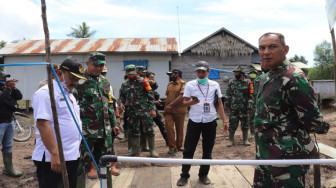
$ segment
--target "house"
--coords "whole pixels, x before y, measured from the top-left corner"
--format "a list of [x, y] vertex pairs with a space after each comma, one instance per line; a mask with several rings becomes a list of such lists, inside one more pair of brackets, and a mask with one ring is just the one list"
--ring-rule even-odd
[[[80, 63], [86, 68], [85, 62], [88, 58], [89, 52], [96, 51], [106, 54], [107, 77], [114, 89], [115, 96], [119, 97], [119, 90], [125, 74], [124, 69], [128, 64], [142, 65], [147, 67], [149, 71], [155, 72], [158, 75], [166, 74], [169, 69], [169, 65], [173, 55], [178, 55], [176, 38], [110, 38], [108, 39], [54, 39], [50, 40], [51, 56], [51, 63], [61, 64], [65, 58], [70, 58]], [[0, 49], [0, 62], [2, 61], [6, 64], [31, 63], [45, 62], [45, 40], [22, 40], [7, 44], [4, 48]], [[23, 92], [23, 100], [29, 100], [37, 88], [39, 82], [47, 78], [46, 66], [40, 65], [36, 66], [5, 66], [5, 72], [11, 74], [12, 77], [18, 79], [17, 87]], [[158, 91], [163, 97], [169, 80], [167, 76], [161, 77], [157, 76], [156, 79], [159, 85]]]
[[221, 69], [226, 71], [221, 72], [213, 70], [210, 73], [209, 78], [214, 80], [218, 82], [221, 86], [222, 94], [225, 94], [229, 80], [234, 78], [234, 74], [231, 72], [236, 66], [240, 65], [244, 66], [244, 70], [248, 72], [250, 68], [254, 67], [260, 70], [260, 58], [258, 54], [258, 48], [252, 45], [231, 32], [224, 28], [222, 28], [207, 37], [192, 45], [183, 51], [180, 56], [178, 55], [174, 55], [171, 64], [171, 69], [176, 68], [182, 70], [183, 74], [183, 80], [187, 81], [195, 79], [194, 66], [198, 61], [204, 61], [208, 62], [211, 68]]

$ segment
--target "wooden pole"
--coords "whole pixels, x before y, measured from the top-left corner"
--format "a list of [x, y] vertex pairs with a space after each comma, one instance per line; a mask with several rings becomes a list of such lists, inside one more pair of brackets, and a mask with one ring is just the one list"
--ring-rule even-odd
[[[54, 124], [54, 129], [56, 136], [59, 153], [60, 163], [61, 163], [62, 173], [63, 183], [65, 188], [69, 188], [68, 176], [67, 171], [66, 165], [64, 157], [63, 148], [60, 133], [58, 118], [57, 112], [54, 95], [54, 91], [52, 73], [51, 66], [47, 64], [48, 80], [48, 84], [50, 99], [53, 116]], [[50, 49], [49, 32], [46, 13], [46, 7], [45, 0], [41, 0], [42, 15], [43, 25], [45, 36], [45, 44], [46, 58], [46, 62], [50, 63]]]

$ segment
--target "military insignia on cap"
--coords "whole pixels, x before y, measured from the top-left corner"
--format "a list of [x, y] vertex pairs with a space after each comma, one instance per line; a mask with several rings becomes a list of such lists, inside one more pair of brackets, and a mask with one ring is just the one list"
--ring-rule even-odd
[[79, 71], [82, 75], [84, 72], [84, 70], [82, 65], [79, 65]]

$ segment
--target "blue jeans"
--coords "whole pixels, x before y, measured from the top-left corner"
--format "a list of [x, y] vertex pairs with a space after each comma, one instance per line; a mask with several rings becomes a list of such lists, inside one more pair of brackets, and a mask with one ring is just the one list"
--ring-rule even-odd
[[0, 123], [0, 145], [2, 145], [2, 147], [1, 151], [4, 153], [11, 153], [12, 151], [12, 147], [14, 135], [14, 121], [10, 121], [12, 122]]

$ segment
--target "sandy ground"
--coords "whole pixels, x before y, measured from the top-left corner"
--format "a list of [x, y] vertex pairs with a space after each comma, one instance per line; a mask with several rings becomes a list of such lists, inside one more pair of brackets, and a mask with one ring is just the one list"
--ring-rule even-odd
[[[13, 147], [13, 159], [15, 167], [23, 172], [23, 176], [16, 178], [9, 177], [0, 173], [0, 187], [7, 188], [17, 188], [15, 187], [29, 188], [38, 187], [36, 175], [36, 169], [30, 157], [34, 148], [34, 135], [29, 141], [23, 142], [14, 142]], [[222, 129], [218, 128], [215, 146], [213, 152], [213, 159], [254, 159], [255, 153], [255, 145], [253, 140], [249, 141], [253, 144], [250, 146], [246, 146], [242, 145], [242, 134], [239, 128], [237, 131], [235, 138], [235, 146], [230, 148], [226, 147], [228, 143], [228, 136], [223, 133]], [[336, 129], [335, 122], [336, 118], [336, 114], [335, 110], [324, 110], [323, 112], [325, 120], [331, 124], [331, 125], [328, 135], [317, 135], [317, 141], [336, 148], [336, 136], [335, 138]], [[159, 132], [158, 128], [156, 127], [156, 149], [161, 158], [182, 158], [182, 152], [178, 152], [175, 156], [167, 155], [168, 150], [162, 137]], [[332, 179], [336, 177], [336, 165], [321, 165], [321, 178], [322, 184], [325, 184]], [[128, 163], [118, 163], [116, 167], [121, 168], [126, 167], [139, 168], [147, 166], [179, 166], [181, 165], [167, 164], [150, 164]], [[115, 140], [115, 149], [117, 154], [122, 155], [127, 154], [127, 144], [123, 143], [118, 140]], [[313, 170], [310, 171], [307, 177], [306, 187], [313, 187]], [[202, 147], [200, 142], [195, 154], [195, 158], [201, 158]], [[145, 157], [149, 156], [149, 152], [142, 152], [141, 156]], [[2, 156], [0, 156], [0, 168], [3, 168]], [[30, 123], [32, 123], [32, 119], [29, 119]], [[326, 157], [321, 155], [321, 159]]]

